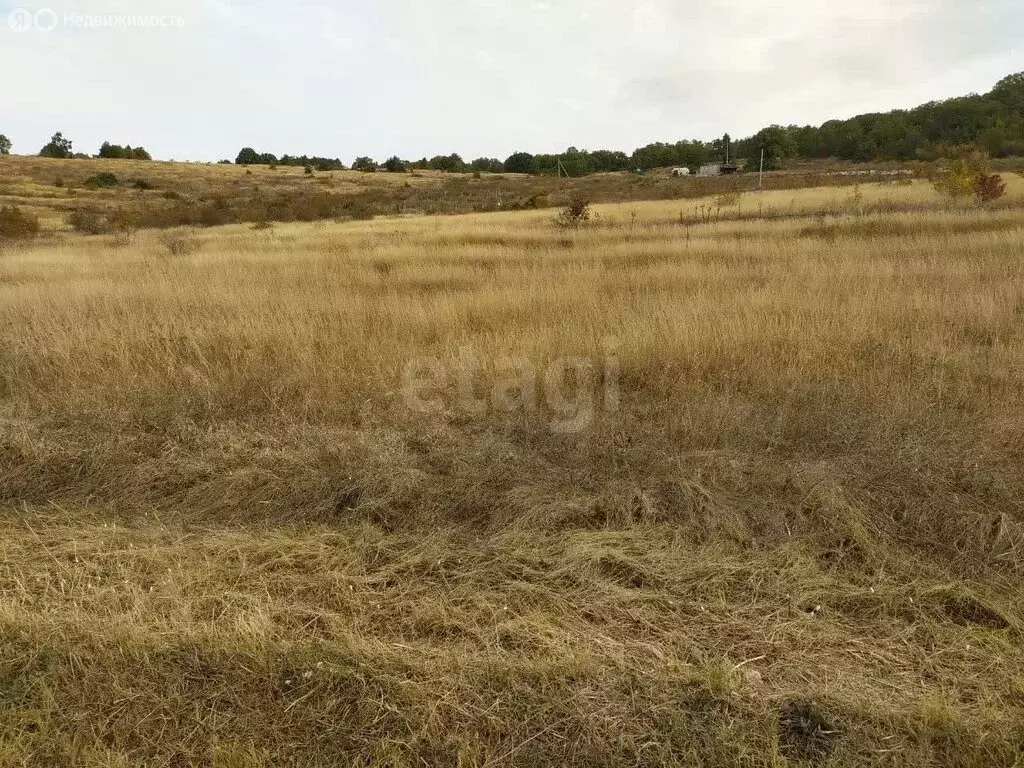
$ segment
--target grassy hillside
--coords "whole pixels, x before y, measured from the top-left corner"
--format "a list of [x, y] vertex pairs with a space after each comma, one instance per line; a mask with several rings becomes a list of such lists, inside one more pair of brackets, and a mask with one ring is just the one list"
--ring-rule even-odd
[[[94, 159], [68, 160], [0, 155], [0, 206], [15, 205], [40, 218], [45, 231], [52, 234], [70, 231], [74, 214], [89, 213], [91, 222], [99, 221], [98, 231], [272, 221], [363, 220], [376, 216], [447, 214], [533, 209], [564, 205], [576, 197], [595, 202], [682, 200], [758, 188], [758, 176], [674, 179], [665, 168], [641, 177], [631, 173], [608, 173], [573, 179], [507, 174], [452, 174], [429, 171], [395, 174], [346, 171], [306, 173], [301, 167], [238, 166]], [[853, 185], [864, 178], [832, 175], [837, 168], [885, 169], [891, 166], [837, 166], [826, 162], [796, 166], [790, 172], [766, 174], [765, 189], [788, 189], [822, 185]], [[101, 174], [112, 174], [115, 183], [107, 188], [89, 184]]]
[[[551, 210], [188, 231], [176, 256], [162, 231], [141, 231], [130, 241], [62, 232], [0, 253], [0, 765], [76, 766], [635, 765], [1016, 766], [1024, 759], [1024, 545], [1022, 268], [1024, 179], [1007, 175], [1008, 197], [987, 209], [949, 204], [923, 182], [599, 205], [589, 225], [561, 229]], [[192, 194], [237, 169], [205, 168], [161, 178], [156, 163], [146, 171], [159, 184]], [[40, 202], [38, 171], [25, 172], [7, 186], [59, 225], [58, 203]], [[303, 184], [301, 172], [263, 171], [258, 183]]]

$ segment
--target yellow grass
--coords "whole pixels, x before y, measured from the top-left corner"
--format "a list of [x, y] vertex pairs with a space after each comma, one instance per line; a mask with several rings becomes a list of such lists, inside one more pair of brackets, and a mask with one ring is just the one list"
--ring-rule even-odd
[[[581, 229], [557, 228], [549, 211], [186, 232], [195, 252], [172, 257], [161, 232], [140, 232], [131, 245], [78, 236], [0, 251], [0, 765], [784, 765], [802, 760], [837, 765], [1019, 765], [1024, 756], [1022, 445], [1024, 182], [1009, 177], [1010, 198], [991, 210], [948, 204], [925, 183], [764, 192], [723, 208], [715, 199], [607, 204]], [[524, 367], [536, 401], [501, 410], [493, 388], [511, 382], [509, 358]], [[424, 389], [440, 410], [414, 408], [409, 372], [426, 360], [444, 375]], [[585, 370], [547, 382], [567, 359], [591, 365]], [[589, 417], [558, 430], [568, 411]]]

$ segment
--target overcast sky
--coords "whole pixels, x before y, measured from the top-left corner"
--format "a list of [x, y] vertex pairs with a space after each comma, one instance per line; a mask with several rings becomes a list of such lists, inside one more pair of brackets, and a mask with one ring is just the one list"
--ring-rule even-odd
[[[232, 160], [244, 144], [269, 152], [338, 156], [348, 163], [357, 155], [418, 157], [458, 152], [465, 157], [505, 157], [513, 151], [554, 152], [569, 146], [631, 150], [650, 141], [749, 135], [769, 123], [812, 123], [990, 89], [1001, 76], [1024, 69], [1024, 0], [701, 0], [334, 0], [287, 2], [215, 0], [0, 0], [0, 132], [12, 139], [15, 153], [35, 153], [57, 129], [74, 141], [76, 150], [95, 153], [103, 140], [144, 146], [158, 159]], [[87, 26], [72, 18], [109, 14], [166, 16], [159, 26]]]

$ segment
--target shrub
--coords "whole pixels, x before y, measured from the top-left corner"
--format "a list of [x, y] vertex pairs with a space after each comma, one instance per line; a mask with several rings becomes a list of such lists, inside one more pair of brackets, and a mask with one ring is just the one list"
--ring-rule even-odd
[[222, 226], [234, 222], [235, 218], [231, 209], [224, 201], [215, 201], [204, 205], [197, 214], [198, 223], [204, 227], [209, 227]]
[[975, 181], [974, 192], [976, 198], [979, 203], [984, 204], [990, 203], [1003, 197], [1006, 192], [1006, 183], [998, 173], [979, 175]]
[[981, 181], [986, 177], [993, 175], [989, 163], [988, 156], [980, 151], [961, 152], [948, 172], [933, 179], [933, 185], [938, 192], [954, 199], [966, 198], [973, 195], [984, 203], [978, 184], [984, 185], [986, 194], [997, 193], [999, 185], [994, 181]]
[[118, 229], [113, 232], [110, 242], [111, 247], [120, 248], [127, 247], [134, 243], [137, 230], [133, 229]]
[[558, 226], [569, 228], [577, 228], [590, 221], [591, 215], [590, 202], [583, 199], [575, 199], [559, 214], [555, 221]]
[[949, 171], [945, 174], [937, 177], [933, 182], [934, 188], [941, 194], [954, 199], [962, 198], [971, 194], [974, 188], [976, 176], [968, 162], [962, 159], [955, 161]]
[[111, 234], [115, 228], [111, 217], [96, 208], [80, 208], [71, 212], [66, 219], [67, 224], [78, 232], [89, 235]]
[[154, 185], [146, 180], [137, 178], [130, 181], [133, 188], [140, 191], [147, 191], [155, 189]]
[[89, 189], [96, 189], [113, 187], [117, 186], [118, 182], [116, 175], [108, 172], [102, 172], [89, 177], [85, 182], [85, 187]]
[[304, 167], [304, 174], [309, 176], [313, 175], [313, 168], [311, 165], [307, 164]]
[[193, 236], [190, 230], [174, 230], [162, 234], [159, 239], [160, 243], [165, 247], [170, 255], [175, 256], [182, 256], [194, 254], [201, 248], [202, 242]]
[[22, 211], [14, 206], [2, 206], [0, 210], [0, 240], [25, 240], [33, 238], [39, 233], [40, 229], [38, 218]]

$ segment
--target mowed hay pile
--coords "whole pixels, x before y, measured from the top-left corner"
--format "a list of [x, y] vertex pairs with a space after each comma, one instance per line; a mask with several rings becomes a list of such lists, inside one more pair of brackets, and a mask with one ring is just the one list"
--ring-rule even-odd
[[585, 225], [558, 228], [546, 212], [204, 230], [187, 254], [172, 255], [156, 233], [141, 232], [130, 245], [83, 237], [0, 252], [0, 634], [0, 765], [148, 766], [549, 765], [1010, 765], [1024, 760], [1022, 437], [1024, 187], [1012, 178], [1007, 200], [988, 209], [949, 207], [923, 185], [768, 193], [735, 201], [599, 206]]

